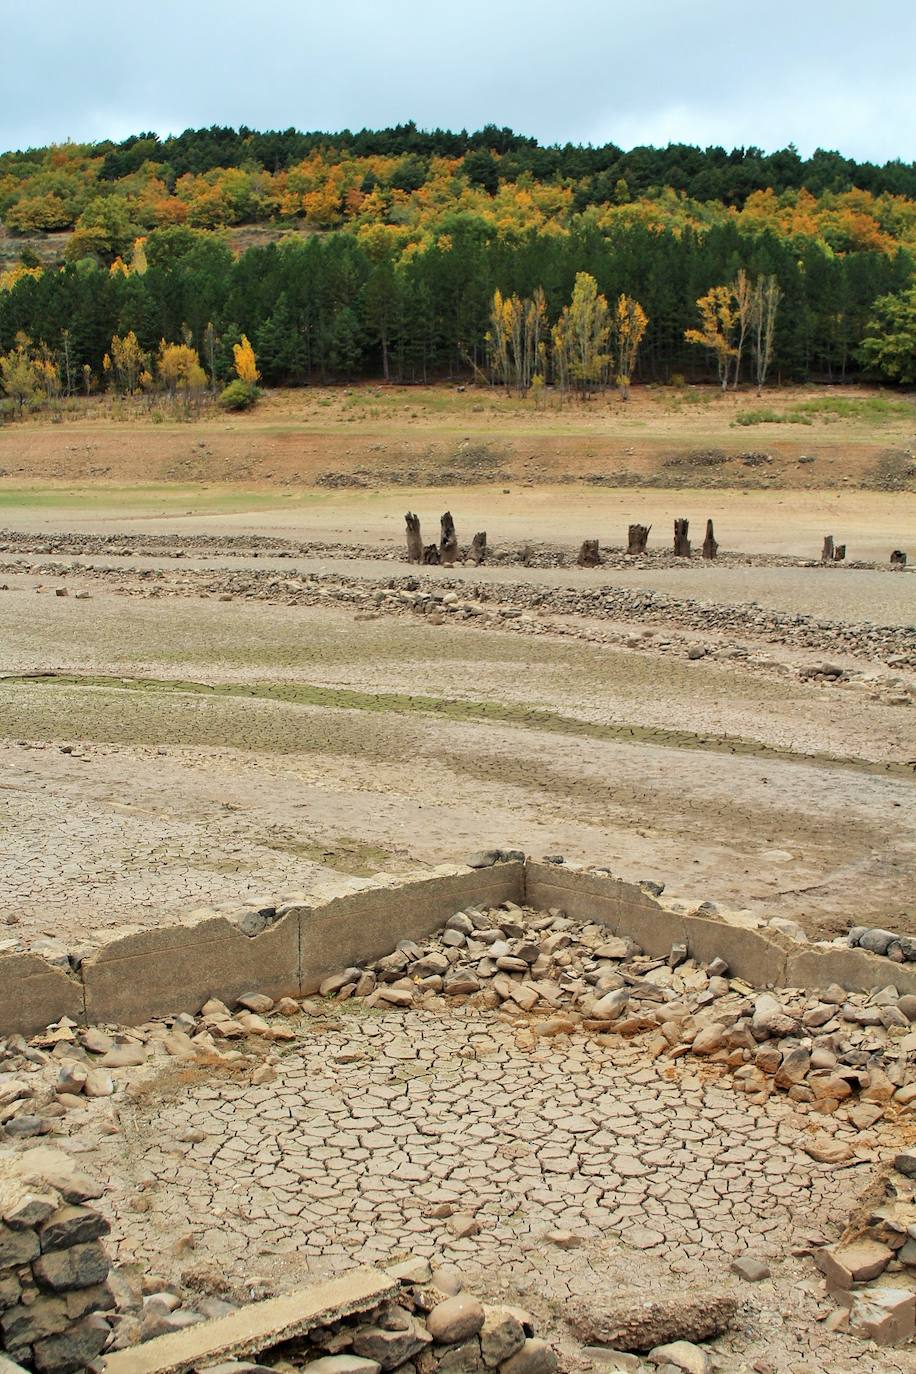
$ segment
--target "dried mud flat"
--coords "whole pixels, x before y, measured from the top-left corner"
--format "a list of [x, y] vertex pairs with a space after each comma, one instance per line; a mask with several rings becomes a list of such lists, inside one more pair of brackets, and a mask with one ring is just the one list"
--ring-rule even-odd
[[[609, 866], [631, 881], [651, 876], [686, 897], [797, 918], [812, 933], [839, 933], [858, 920], [907, 926], [916, 845], [913, 818], [913, 670], [906, 667], [913, 584], [910, 574], [742, 565], [625, 571], [507, 567], [424, 571], [422, 586], [493, 598], [492, 616], [423, 615], [378, 591], [410, 570], [385, 558], [270, 558], [181, 550], [188, 519], [172, 523], [176, 544], [159, 557], [6, 555], [0, 597], [0, 828], [9, 938], [81, 944], [117, 925], [155, 923], [199, 907], [291, 892], [317, 893], [332, 872], [419, 871], [496, 841]], [[341, 498], [338, 509], [298, 531], [305, 538], [349, 531], [371, 540], [388, 518], [357, 531], [358, 507]], [[662, 597], [619, 621], [598, 603], [568, 600], [603, 588]], [[210, 534], [247, 528], [240, 518], [197, 521]], [[32, 511], [32, 529], [62, 528], [63, 514]], [[93, 528], [136, 539], [136, 528], [99, 518]], [[251, 533], [291, 527], [248, 517]], [[826, 657], [838, 665], [839, 679], [817, 675]]]

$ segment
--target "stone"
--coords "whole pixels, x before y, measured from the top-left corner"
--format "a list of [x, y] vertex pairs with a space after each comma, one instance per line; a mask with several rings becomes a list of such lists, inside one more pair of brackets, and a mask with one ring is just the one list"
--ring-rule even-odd
[[802, 1147], [809, 1156], [818, 1162], [828, 1164], [834, 1164], [845, 1163], [853, 1157], [854, 1151], [848, 1143], [831, 1137], [821, 1135], [804, 1142]]
[[525, 1341], [525, 1331], [523, 1325], [512, 1311], [505, 1307], [485, 1307], [485, 1321], [479, 1333], [483, 1362], [489, 1368], [496, 1368], [522, 1348]]
[[788, 1051], [783, 1055], [781, 1063], [775, 1075], [775, 1081], [776, 1085], [787, 1089], [802, 1082], [810, 1069], [811, 1059], [810, 1053], [801, 1046]]
[[362, 1327], [355, 1332], [353, 1340], [353, 1350], [357, 1355], [377, 1363], [382, 1369], [389, 1370], [402, 1364], [430, 1343], [432, 1339], [427, 1330], [408, 1316], [404, 1329], [390, 1330], [377, 1326]]
[[413, 1259], [394, 1264], [386, 1267], [386, 1272], [403, 1283], [418, 1284], [425, 1284], [432, 1281], [432, 1271], [429, 1262], [423, 1259]]
[[770, 1277], [771, 1273], [769, 1265], [762, 1261], [748, 1256], [743, 1256], [733, 1261], [730, 1267], [732, 1272], [746, 1281], [754, 1283], [762, 1281]]
[[893, 1258], [893, 1252], [885, 1245], [877, 1241], [864, 1237], [852, 1242], [823, 1247], [816, 1251], [814, 1256], [817, 1266], [826, 1277], [828, 1288], [847, 1290], [857, 1283], [866, 1282], [879, 1276]]
[[0, 1226], [0, 1271], [30, 1262], [40, 1254], [39, 1239], [32, 1229], [13, 1230], [5, 1224]]
[[713, 1338], [729, 1328], [738, 1306], [737, 1297], [714, 1290], [694, 1288], [656, 1298], [647, 1298], [635, 1290], [608, 1298], [593, 1296], [572, 1300], [568, 1307], [566, 1320], [573, 1334], [583, 1343], [609, 1345], [635, 1351], [647, 1351], [665, 1343], [683, 1339], [695, 1342]]
[[21, 1190], [16, 1190], [11, 1197], [0, 1202], [0, 1221], [4, 1222], [13, 1230], [26, 1229], [40, 1225], [58, 1208], [59, 1200], [55, 1194], [48, 1192], [35, 1192], [25, 1187]]
[[596, 1000], [588, 1010], [589, 1019], [604, 1021], [612, 1021], [620, 1017], [629, 1002], [630, 994], [628, 988], [619, 988]]
[[478, 851], [471, 855], [465, 862], [467, 867], [474, 869], [480, 869], [490, 867], [496, 864], [500, 858], [500, 850], [495, 850]]
[[427, 1315], [426, 1324], [429, 1331], [435, 1340], [444, 1343], [457, 1343], [465, 1341], [478, 1334], [484, 1324], [485, 1316], [484, 1309], [478, 1300], [469, 1294], [460, 1293], [436, 1305]]
[[703, 1056], [715, 1053], [724, 1048], [727, 1040], [727, 1031], [720, 1023], [714, 1022], [699, 1030], [693, 1040], [691, 1047], [692, 1053]]
[[506, 1360], [500, 1367], [501, 1374], [554, 1374], [557, 1369], [557, 1357], [551, 1346], [544, 1341], [536, 1338], [527, 1338], [521, 1348]]
[[893, 1163], [894, 1169], [898, 1172], [909, 1178], [916, 1178], [916, 1148], [898, 1153], [894, 1158]]
[[110, 1335], [109, 1325], [100, 1314], [92, 1314], [64, 1332], [39, 1342], [33, 1348], [35, 1366], [43, 1374], [66, 1374], [86, 1368], [103, 1349]]
[[916, 994], [906, 994], [900, 997], [897, 1003], [897, 1009], [907, 1018], [910, 1023], [916, 1022]]
[[274, 1000], [262, 993], [253, 992], [242, 996], [237, 999], [238, 1005], [243, 1008], [256, 1014], [265, 1015], [271, 1012], [274, 1008]]
[[350, 1354], [344, 1353], [322, 1357], [301, 1366], [303, 1371], [309, 1371], [309, 1374], [380, 1374], [381, 1366], [376, 1360], [366, 1358]]
[[481, 1228], [475, 1217], [467, 1213], [455, 1213], [448, 1221], [448, 1230], [458, 1238], [468, 1238], [479, 1234]]
[[97, 1241], [73, 1246], [64, 1250], [43, 1254], [33, 1264], [33, 1272], [41, 1284], [55, 1291], [76, 1289], [103, 1282], [109, 1271], [110, 1263], [106, 1252]]
[[880, 928], [866, 929], [859, 937], [858, 942], [859, 947], [863, 948], [873, 953], [881, 955], [886, 954], [889, 946], [895, 938], [893, 933]]
[[86, 1096], [90, 1098], [98, 1098], [111, 1096], [114, 1092], [114, 1082], [110, 1074], [100, 1068], [98, 1069], [93, 1068], [88, 1071], [83, 1089]]
[[32, 1345], [48, 1336], [64, 1331], [71, 1324], [64, 1297], [40, 1297], [29, 1306], [18, 1305], [5, 1312], [0, 1319], [4, 1346], [11, 1348]]
[[38, 1230], [42, 1251], [61, 1250], [77, 1244], [90, 1242], [109, 1234], [110, 1226], [101, 1214], [91, 1209], [69, 1205], [56, 1210]]
[[116, 1045], [102, 1056], [99, 1062], [104, 1068], [115, 1068], [136, 1067], [145, 1063], [147, 1053], [144, 1046], [136, 1043]]
[[688, 1374], [710, 1374], [712, 1365], [708, 1354], [698, 1346], [686, 1340], [681, 1340], [660, 1346], [651, 1350], [648, 1355], [649, 1361], [660, 1366], [671, 1366]]
[[582, 1348], [581, 1355], [590, 1362], [593, 1367], [598, 1366], [603, 1374], [639, 1374], [644, 1367], [638, 1356], [619, 1350], [597, 1346], [587, 1346]]
[[853, 1295], [849, 1316], [849, 1330], [851, 1334], [883, 1346], [899, 1346], [913, 1339], [916, 1334], [916, 1293], [909, 1289], [888, 1286], [866, 1289]]

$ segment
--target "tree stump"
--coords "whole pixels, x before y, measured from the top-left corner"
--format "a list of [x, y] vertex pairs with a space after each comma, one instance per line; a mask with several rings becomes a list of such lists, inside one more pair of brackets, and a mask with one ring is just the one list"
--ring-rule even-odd
[[440, 562], [439, 549], [436, 544], [430, 544], [423, 549], [422, 562], [425, 565], [438, 565]]
[[450, 511], [445, 511], [440, 520], [439, 562], [446, 566], [453, 566], [457, 558], [458, 546], [454, 522]]
[[420, 528], [420, 520], [418, 515], [408, 512], [405, 517], [406, 529], [407, 562], [419, 564], [423, 562], [423, 547]]
[[628, 528], [628, 541], [627, 554], [635, 556], [646, 553], [648, 537], [651, 527], [638, 524], [630, 524]]
[[824, 539], [821, 557], [821, 562], [832, 562], [834, 559], [834, 540], [832, 535], [826, 535]]
[[846, 544], [835, 546], [833, 557], [834, 562], [840, 562], [845, 560], [846, 552]]
[[896, 549], [891, 552], [890, 559], [891, 566], [895, 568], [905, 568], [907, 564], [907, 555], [905, 551]]
[[485, 531], [475, 533], [467, 556], [469, 561], [475, 565], [480, 565], [485, 561], [487, 550], [487, 535]]
[[577, 559], [577, 565], [580, 567], [595, 567], [601, 565], [602, 561], [599, 551], [599, 540], [585, 540], [581, 545]]
[[718, 544], [714, 535], [713, 519], [709, 518], [706, 524], [706, 532], [702, 549], [702, 555], [704, 559], [715, 559], [717, 556]]
[[691, 554], [691, 545], [688, 538], [689, 520], [684, 518], [674, 520], [674, 552], [676, 556], [690, 558]]

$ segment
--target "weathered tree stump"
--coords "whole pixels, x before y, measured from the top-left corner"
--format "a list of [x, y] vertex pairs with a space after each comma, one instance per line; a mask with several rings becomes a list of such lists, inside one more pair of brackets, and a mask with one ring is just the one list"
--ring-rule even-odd
[[832, 535], [826, 535], [824, 539], [821, 557], [821, 562], [832, 562], [834, 559], [834, 540]]
[[440, 520], [439, 562], [446, 566], [453, 566], [457, 558], [458, 550], [458, 545], [454, 522], [450, 511], [445, 511]]
[[467, 557], [470, 562], [475, 565], [480, 565], [485, 561], [487, 550], [487, 535], [485, 531], [475, 533]]
[[648, 537], [652, 526], [644, 526], [640, 524], [630, 524], [628, 528], [628, 540], [627, 555], [635, 555], [646, 553]]
[[406, 529], [407, 561], [411, 563], [423, 563], [423, 546], [420, 527], [419, 515], [409, 512], [405, 515]]
[[706, 524], [706, 532], [702, 549], [702, 555], [704, 559], [715, 559], [717, 556], [718, 544], [714, 535], [713, 519], [709, 518]]
[[438, 565], [440, 562], [439, 547], [435, 544], [431, 544], [423, 548], [422, 563], [425, 565]]
[[690, 558], [691, 554], [691, 545], [688, 538], [689, 520], [684, 518], [674, 520], [674, 552], [676, 556]]
[[845, 560], [846, 552], [846, 545], [842, 544], [835, 547], [833, 555], [833, 562], [840, 562]]
[[907, 564], [907, 555], [905, 551], [896, 549], [891, 552], [890, 559], [891, 566], [897, 568], [905, 568]]
[[581, 545], [577, 559], [577, 565], [580, 567], [595, 567], [601, 565], [602, 561], [599, 551], [599, 540], [585, 540]]

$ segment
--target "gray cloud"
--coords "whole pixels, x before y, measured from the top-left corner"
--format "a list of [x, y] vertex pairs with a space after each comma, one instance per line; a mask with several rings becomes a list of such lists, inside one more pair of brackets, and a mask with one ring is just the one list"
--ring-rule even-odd
[[553, 0], [471, 0], [454, 7], [415, 0], [353, 0], [337, 5], [311, 0], [172, 0], [100, 13], [57, 0], [41, 8], [0, 0], [0, 31], [4, 34], [0, 84], [0, 149], [65, 140], [92, 140], [151, 129], [164, 133], [210, 124], [313, 129], [377, 127], [412, 119], [425, 127], [476, 128], [491, 122], [535, 135], [543, 142], [689, 143], [778, 147], [794, 141], [805, 154], [820, 146], [871, 160], [916, 158], [916, 9], [911, 0], [876, 0], [866, 9], [850, 0], [773, 0], [757, 12], [728, 0], [705, 0], [701, 7], [678, 0], [568, 0], [565, 9]]

